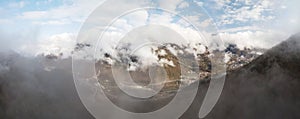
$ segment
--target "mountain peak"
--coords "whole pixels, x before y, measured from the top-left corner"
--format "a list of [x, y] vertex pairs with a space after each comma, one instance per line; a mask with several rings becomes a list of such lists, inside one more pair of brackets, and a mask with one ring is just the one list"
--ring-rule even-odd
[[292, 75], [296, 74], [294, 73], [299, 73], [300, 69], [300, 63], [299, 65], [300, 57], [300, 34], [296, 34], [296, 35], [291, 36], [288, 40], [284, 41], [276, 46], [267, 51], [267, 52], [249, 64], [249, 67], [251, 71], [254, 71], [260, 73], [264, 73], [271, 69], [275, 67], [279, 67], [284, 69]]

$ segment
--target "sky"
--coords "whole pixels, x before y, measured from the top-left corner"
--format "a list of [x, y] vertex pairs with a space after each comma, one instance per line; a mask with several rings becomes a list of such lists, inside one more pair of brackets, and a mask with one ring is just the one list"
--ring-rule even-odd
[[[277, 44], [286, 39], [293, 34], [298, 33], [300, 26], [299, 11], [297, 8], [300, 4], [300, 0], [138, 0], [144, 3], [139, 7], [147, 7], [148, 5], [158, 8], [164, 8], [176, 13], [191, 21], [201, 28], [204, 34], [211, 34], [218, 33], [225, 43], [234, 43], [241, 47], [248, 47], [269, 48]], [[70, 0], [28, 0], [24, 1], [18, 0], [9, 0], [0, 2], [0, 51], [12, 50], [25, 55], [36, 55], [42, 53], [57, 53], [62, 52], [68, 56], [73, 49], [76, 43], [77, 36], [82, 26], [90, 14], [100, 5], [105, 1], [103, 0]], [[104, 44], [110, 44], [116, 41], [111, 41], [111, 39], [118, 38], [128, 31], [145, 24], [164, 24], [178, 32], [186, 39], [196, 39], [197, 32], [189, 26], [185, 26], [186, 22], [177, 16], [171, 15], [166, 12], [155, 10], [151, 11], [140, 11], [131, 13], [120, 18], [114, 23], [108, 32], [109, 35], [105, 37]], [[136, 0], [129, 0], [127, 1], [121, 0], [113, 5], [107, 6], [102, 6], [105, 14], [100, 14], [101, 18], [96, 21], [95, 28], [103, 28], [106, 26], [100, 23], [109, 19], [115, 13], [124, 8], [136, 5]], [[208, 30], [213, 26], [218, 30], [216, 31]]]

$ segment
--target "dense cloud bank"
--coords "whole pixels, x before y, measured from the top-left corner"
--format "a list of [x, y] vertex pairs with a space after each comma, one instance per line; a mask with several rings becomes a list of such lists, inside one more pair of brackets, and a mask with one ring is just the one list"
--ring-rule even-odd
[[3, 119], [61, 119], [82, 119], [93, 118], [84, 107], [81, 103], [78, 96], [73, 82], [71, 70], [71, 60], [69, 59], [63, 60], [58, 62], [54, 61], [46, 61], [46, 59], [40, 58], [26, 58], [12, 53], [7, 54], [1, 54], [2, 59], [0, 63], [7, 66], [6, 70], [1, 70], [2, 72], [0, 76], [0, 118]]

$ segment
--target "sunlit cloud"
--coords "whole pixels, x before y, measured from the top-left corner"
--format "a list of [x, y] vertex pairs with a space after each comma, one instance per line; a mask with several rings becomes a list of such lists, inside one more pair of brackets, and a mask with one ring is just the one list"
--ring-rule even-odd
[[[289, 36], [297, 32], [296, 26], [299, 25], [299, 16], [294, 8], [297, 0], [286, 1], [280, 0], [276, 1], [270, 0], [241, 0], [237, 1], [219, 0], [169, 0], [148, 1], [144, 1], [157, 7], [161, 7], [178, 13], [202, 28], [205, 29], [215, 24], [224, 41], [237, 44], [246, 43], [240, 46], [257, 46], [265, 48], [269, 48], [275, 45]], [[50, 40], [52, 37], [67, 33], [76, 34], [79, 30], [81, 25], [92, 11], [104, 1], [93, 0], [88, 2], [83, 0], [65, 1], [46, 0], [44, 1], [28, 1], [6, 2], [1, 2], [0, 14], [4, 14], [0, 18], [0, 26], [2, 24], [1, 31], [6, 31], [10, 33], [5, 35], [17, 34], [26, 29], [40, 29], [36, 32], [31, 32], [27, 35], [37, 36], [29, 39], [25, 37], [20, 39], [11, 44], [17, 44], [25, 49], [29, 49], [28, 43], [39, 46], [42, 40], [49, 42], [53, 41], [58, 44], [56, 40]], [[171, 28], [176, 29], [184, 34], [188, 32], [189, 40], [193, 38], [197, 32], [186, 27], [186, 24], [176, 17], [161, 13], [151, 14], [142, 11], [127, 16], [121, 19], [116, 22], [117, 26], [109, 28], [117, 34], [120, 32], [140, 26], [148, 22], [160, 24], [166, 24]], [[113, 16], [119, 8], [112, 6], [103, 6], [105, 11], [101, 18], [94, 19], [95, 25], [95, 33], [99, 28], [104, 29], [105, 25], [98, 21], [107, 20]], [[125, 8], [136, 5], [134, 3], [125, 3], [119, 2], [116, 6]], [[198, 12], [204, 9], [211, 18], [202, 17], [203, 12]], [[1, 42], [7, 42], [9, 39], [3, 37]], [[206, 32], [207, 36], [210, 34], [217, 34], [214, 32]], [[72, 38], [73, 43], [77, 38]], [[39, 51], [35, 51], [31, 54], [35, 54]], [[8, 37], [13, 39], [13, 36]], [[61, 37], [67, 39], [71, 38]]]

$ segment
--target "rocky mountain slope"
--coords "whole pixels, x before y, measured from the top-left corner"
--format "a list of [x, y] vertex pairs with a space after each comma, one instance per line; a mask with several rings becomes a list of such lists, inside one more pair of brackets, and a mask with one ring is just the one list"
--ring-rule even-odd
[[[210, 58], [219, 53], [225, 53], [224, 59], [226, 63], [228, 72], [232, 71], [245, 65], [249, 63], [256, 58], [259, 57], [264, 50], [251, 49], [249, 48], [239, 49], [236, 45], [230, 44], [225, 50], [221, 51], [216, 50], [214, 51], [209, 51], [208, 47], [201, 44], [196, 44], [196, 47], [181, 46], [176, 44], [172, 44], [170, 43], [163, 46], [157, 47], [152, 48], [152, 54], [157, 57], [156, 61], [152, 64], [147, 66], [143, 65], [142, 58], [132, 54], [124, 52], [124, 47], [121, 49], [116, 49], [119, 51], [117, 57], [113, 57], [107, 53], [104, 54], [105, 59], [100, 59], [96, 64], [96, 70], [103, 73], [98, 75], [99, 81], [105, 86], [107, 90], [111, 90], [110, 88], [116, 87], [117, 85], [113, 83], [114, 78], [111, 73], [112, 65], [124, 65], [128, 67], [127, 69], [130, 73], [133, 80], [139, 84], [144, 85], [148, 84], [151, 79], [148, 75], [149, 70], [154, 67], [159, 67], [163, 68], [166, 72], [167, 77], [167, 82], [162, 90], [166, 91], [177, 90], [180, 84], [186, 86], [198, 80], [202, 80], [210, 78], [212, 68]], [[156, 77], [164, 77], [162, 73], [158, 73], [161, 71], [156, 71], [158, 76]], [[125, 48], [127, 52], [130, 52], [129, 48]]]
[[[285, 41], [269, 50], [264, 54], [250, 63], [243, 67], [241, 67], [227, 75], [225, 86], [218, 103], [212, 111], [206, 118], [209, 119], [241, 119], [239, 118], [248, 119], [284, 119], [282, 118], [295, 119], [300, 118], [300, 96], [299, 92], [300, 88], [300, 35], [298, 34]], [[196, 100], [186, 113], [182, 117], [182, 119], [197, 119], [198, 113], [201, 103], [199, 100], [203, 99], [203, 94], [204, 94], [208, 84], [201, 85]]]

